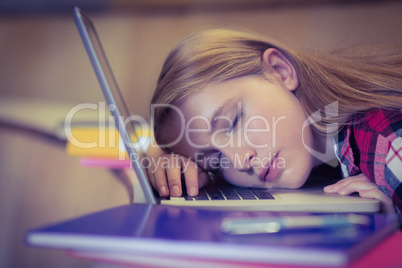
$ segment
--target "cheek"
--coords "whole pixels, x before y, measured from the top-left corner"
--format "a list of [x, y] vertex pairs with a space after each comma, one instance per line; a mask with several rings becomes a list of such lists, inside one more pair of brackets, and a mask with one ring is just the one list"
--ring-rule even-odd
[[303, 145], [307, 151], [307, 149], [306, 147], [313, 148], [314, 146], [313, 138], [313, 134], [311, 128], [307, 126], [302, 131], [303, 135], [302, 137], [302, 141]]
[[250, 118], [245, 124], [243, 132], [243, 139], [246, 144], [247, 145], [254, 148], [261, 148], [274, 147], [276, 142], [273, 138], [275, 136], [273, 132], [272, 123], [264, 118], [260, 117], [256, 117], [254, 118]]
[[279, 145], [286, 146], [296, 146], [295, 148], [304, 150], [304, 144], [308, 145], [308, 146], [312, 145], [312, 134], [310, 129], [307, 124], [305, 127], [306, 118], [303, 111], [298, 112], [300, 113], [292, 113], [288, 115], [278, 118], [273, 125], [273, 129], [272, 132], [274, 136], [274, 140], [278, 142]]

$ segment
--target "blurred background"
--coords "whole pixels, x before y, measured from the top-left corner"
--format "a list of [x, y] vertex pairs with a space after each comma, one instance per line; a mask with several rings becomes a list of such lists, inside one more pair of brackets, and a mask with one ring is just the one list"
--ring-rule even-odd
[[94, 22], [116, 78], [132, 113], [149, 118], [149, 104], [161, 66], [169, 51], [186, 35], [200, 28], [222, 26], [235, 26], [248, 28], [261, 33], [283, 37], [310, 47], [326, 50], [361, 43], [384, 43], [400, 45], [402, 41], [402, 1], [324, 0], [156, 0], [85, 0], [81, 1], [63, 0], [1, 0], [0, 8], [0, 267], [94, 267], [100, 264], [68, 257], [63, 251], [29, 248], [24, 245], [25, 230], [98, 210], [128, 203], [127, 193], [123, 185], [116, 180], [114, 174], [104, 169], [92, 169], [80, 167], [77, 159], [66, 155], [62, 142], [52, 136], [51, 129], [64, 120], [64, 115], [69, 108], [81, 103], [98, 103], [104, 99], [73, 20], [72, 11], [75, 5], [79, 6]]

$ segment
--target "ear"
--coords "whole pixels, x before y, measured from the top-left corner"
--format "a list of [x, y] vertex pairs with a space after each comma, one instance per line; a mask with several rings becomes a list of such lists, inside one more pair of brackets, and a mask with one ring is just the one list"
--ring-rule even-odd
[[269, 74], [274, 74], [283, 84], [287, 88], [291, 91], [295, 90], [298, 85], [298, 79], [296, 71], [294, 67], [288, 59], [284, 55], [284, 54], [277, 49], [273, 48], [268, 48], [270, 49], [265, 50], [263, 54], [263, 62], [265, 71]]

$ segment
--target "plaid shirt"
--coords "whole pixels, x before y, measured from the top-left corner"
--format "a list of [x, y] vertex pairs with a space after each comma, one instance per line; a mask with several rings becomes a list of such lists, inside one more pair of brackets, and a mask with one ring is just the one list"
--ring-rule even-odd
[[399, 211], [402, 211], [402, 111], [371, 110], [365, 114], [360, 114], [353, 117], [351, 121], [352, 124], [347, 126], [340, 132], [335, 141], [335, 153], [341, 165], [343, 176], [347, 177], [363, 173], [373, 182], [377, 184], [380, 189], [393, 200]]

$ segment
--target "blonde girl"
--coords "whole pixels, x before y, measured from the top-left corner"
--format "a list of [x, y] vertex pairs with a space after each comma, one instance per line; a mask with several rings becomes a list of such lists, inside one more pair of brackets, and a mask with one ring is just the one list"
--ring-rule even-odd
[[153, 165], [148, 170], [149, 180], [161, 196], [180, 196], [182, 192], [180, 179], [183, 172], [187, 191], [191, 195], [198, 195], [198, 189], [206, 184], [209, 172], [215, 173], [233, 184], [248, 187], [267, 187], [298, 188], [304, 184], [313, 167], [331, 159], [338, 159], [344, 178], [335, 184], [325, 187], [323, 191], [345, 195], [357, 192], [363, 197], [380, 199], [386, 211], [394, 211], [394, 207], [402, 209], [402, 57], [398, 54], [353, 52], [348, 54], [343, 51], [326, 53], [271, 39], [251, 32], [226, 29], [210, 29], [192, 34], [175, 47], [168, 56], [163, 66], [151, 104], [155, 139], [160, 148], [152, 148], [151, 155], [156, 159], [167, 159], [168, 165]]

